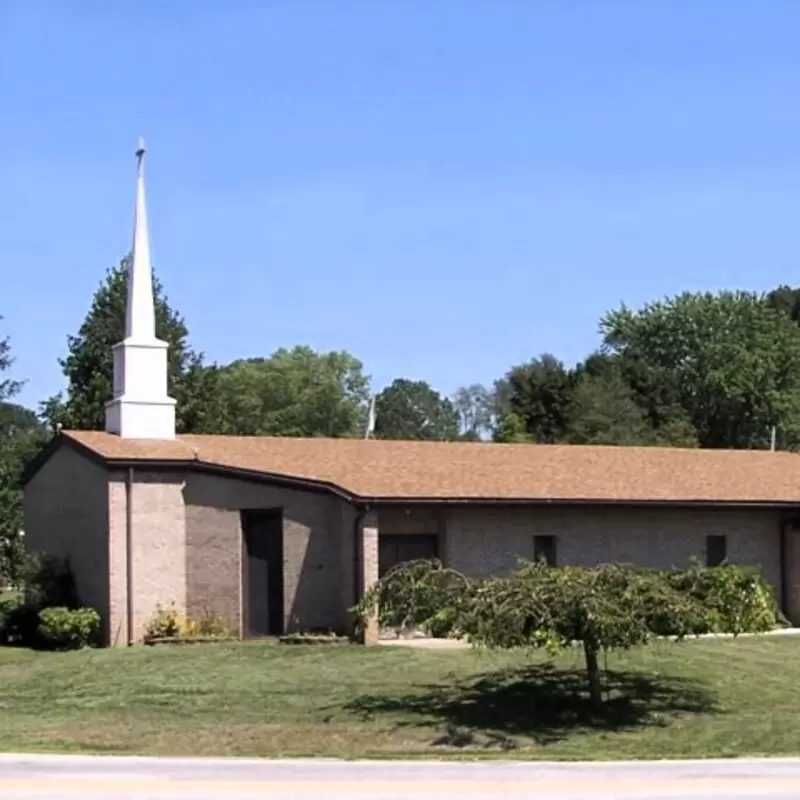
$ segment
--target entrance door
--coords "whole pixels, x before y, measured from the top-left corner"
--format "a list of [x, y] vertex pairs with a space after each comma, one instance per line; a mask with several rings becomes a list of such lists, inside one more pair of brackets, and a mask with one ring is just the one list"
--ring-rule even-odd
[[417, 535], [409, 534], [379, 535], [379, 576], [381, 577], [389, 570], [398, 564], [410, 561], [425, 559], [433, 559], [438, 557], [438, 535]]
[[282, 511], [278, 510], [247, 512], [245, 516], [245, 551], [243, 583], [244, 597], [244, 629], [248, 637], [283, 634], [283, 526]]

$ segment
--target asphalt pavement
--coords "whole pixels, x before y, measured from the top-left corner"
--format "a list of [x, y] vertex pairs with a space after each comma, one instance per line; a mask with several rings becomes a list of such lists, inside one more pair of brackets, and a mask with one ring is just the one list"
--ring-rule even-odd
[[0, 755], [0, 799], [5, 800], [89, 800], [210, 800], [260, 798], [283, 800], [299, 798], [334, 800], [409, 800], [413, 798], [435, 798], [439, 800], [520, 800], [534, 797], [538, 800], [667, 800], [756, 799], [800, 798], [800, 759], [703, 761], [584, 763], [377, 761], [291, 760], [281, 761], [125, 758], [116, 757]]

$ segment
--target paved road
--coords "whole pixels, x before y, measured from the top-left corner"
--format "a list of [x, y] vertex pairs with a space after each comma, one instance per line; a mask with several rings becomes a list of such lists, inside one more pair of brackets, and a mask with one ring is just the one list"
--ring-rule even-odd
[[389, 762], [197, 760], [90, 757], [47, 757], [0, 755], [0, 799], [5, 800], [87, 800], [94, 798], [109, 800], [240, 800], [251, 798], [327, 800], [409, 800], [413, 798], [435, 798], [439, 800], [517, 800], [533, 798], [540, 800], [665, 800], [672, 797], [683, 800], [800, 798], [800, 759], [762, 761], [650, 762], [601, 764], [541, 764], [502, 762]]

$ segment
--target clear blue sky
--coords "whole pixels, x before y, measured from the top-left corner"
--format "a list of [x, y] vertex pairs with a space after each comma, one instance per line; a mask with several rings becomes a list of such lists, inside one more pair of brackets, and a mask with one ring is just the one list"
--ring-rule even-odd
[[426, 379], [445, 393], [474, 380], [489, 382], [514, 364], [547, 350], [572, 363], [598, 344], [599, 316], [622, 302], [635, 306], [677, 291], [735, 287], [761, 290], [800, 278], [800, 1], [754, 0], [391, 0], [0, 0], [0, 242], [2, 331], [12, 334], [17, 376], [29, 380], [22, 399], [31, 405], [63, 385], [57, 363], [106, 269], [130, 247], [136, 137], [144, 134], [149, 145], [148, 189], [155, 265], [172, 301], [187, 319], [193, 344], [218, 361], [262, 354], [299, 343], [356, 353], [379, 387], [397, 376]]

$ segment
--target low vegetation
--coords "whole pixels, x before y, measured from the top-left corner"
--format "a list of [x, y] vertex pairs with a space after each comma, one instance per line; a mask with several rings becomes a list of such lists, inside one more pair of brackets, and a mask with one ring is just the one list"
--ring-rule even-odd
[[7, 594], [0, 598], [0, 644], [57, 650], [78, 649], [98, 645], [101, 621], [97, 610], [81, 607], [72, 573], [68, 563], [52, 557], [31, 555], [25, 561], [21, 570], [22, 591]]
[[91, 650], [63, 653], [36, 652], [19, 648], [0, 648], [0, 712], [4, 724], [0, 745], [4, 750], [235, 756], [440, 757], [496, 757], [530, 759], [590, 759], [798, 754], [800, 735], [800, 639], [793, 637], [747, 637], [723, 640], [655, 641], [646, 646], [609, 654], [601, 685], [605, 701], [599, 710], [591, 706], [583, 675], [582, 652], [571, 647], [550, 660], [545, 652], [389, 647], [327, 647], [254, 643], [224, 643], [188, 649], [177, 647]]
[[144, 637], [147, 644], [204, 642], [209, 641], [213, 642], [233, 638], [233, 634], [226, 623], [219, 616], [207, 611], [198, 619], [184, 618], [173, 605], [167, 608], [158, 607], [156, 613], [147, 623]]
[[89, 608], [71, 609], [64, 607], [51, 607], [42, 609], [39, 613], [39, 624], [37, 630], [38, 638], [44, 649], [61, 650], [70, 650], [88, 647], [97, 644], [100, 630], [100, 616], [96, 610]]
[[577, 642], [582, 646], [588, 691], [594, 706], [602, 704], [601, 656], [647, 643], [654, 637], [680, 638], [712, 632], [740, 634], [766, 632], [782, 622], [772, 591], [755, 569], [728, 565], [708, 569], [693, 563], [687, 570], [664, 571], [621, 564], [602, 565], [598, 567], [549, 567], [544, 561], [523, 563], [508, 576], [474, 580], [435, 561], [413, 561], [393, 568], [369, 590], [355, 611], [362, 622], [377, 612], [381, 626], [426, 628], [442, 636], [462, 637], [481, 647], [529, 651], [543, 647], [551, 656]]

